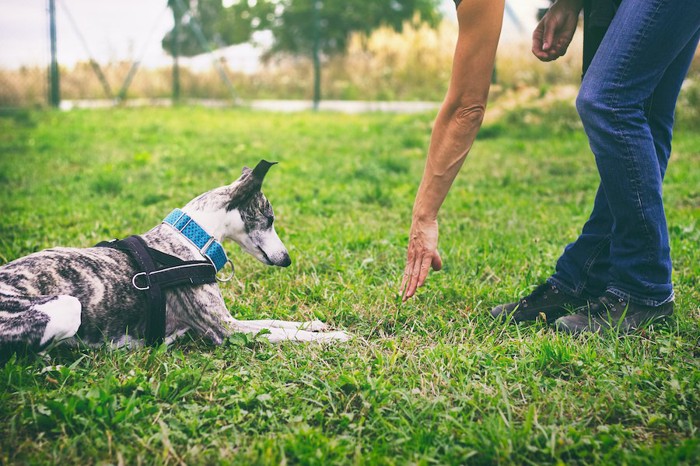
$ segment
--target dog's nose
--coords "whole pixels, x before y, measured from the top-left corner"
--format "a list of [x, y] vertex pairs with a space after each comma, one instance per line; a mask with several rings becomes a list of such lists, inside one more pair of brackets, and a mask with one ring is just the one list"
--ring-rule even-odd
[[288, 254], [286, 253], [285, 253], [281, 261], [280, 261], [276, 264], [281, 267], [288, 267], [290, 264], [291, 266], [291, 260]]

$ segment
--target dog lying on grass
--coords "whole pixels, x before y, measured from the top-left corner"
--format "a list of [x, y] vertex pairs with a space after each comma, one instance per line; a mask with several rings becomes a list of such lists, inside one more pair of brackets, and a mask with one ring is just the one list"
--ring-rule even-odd
[[320, 320], [302, 323], [271, 320], [237, 321], [227, 309], [215, 278], [218, 271], [224, 274], [228, 264], [234, 270], [220, 243], [225, 239], [231, 239], [264, 264], [286, 267], [291, 263], [287, 250], [275, 231], [273, 210], [261, 190], [262, 182], [272, 164], [263, 160], [254, 169], [244, 168], [241, 177], [233, 183], [204, 193], [170, 214], [163, 222], [141, 236], [102, 244], [91, 248], [53, 248], [26, 256], [0, 267], [0, 355], [25, 346], [39, 351], [56, 341], [69, 340], [95, 346], [107, 343], [116, 346], [150, 343], [171, 342], [190, 330], [220, 345], [232, 332], [261, 333], [272, 342], [291, 340], [300, 342], [346, 340], [350, 335], [340, 331], [331, 331]]

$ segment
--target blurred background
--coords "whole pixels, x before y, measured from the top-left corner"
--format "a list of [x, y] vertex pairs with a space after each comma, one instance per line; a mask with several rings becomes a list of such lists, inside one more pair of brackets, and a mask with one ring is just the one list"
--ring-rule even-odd
[[[406, 102], [392, 108], [419, 111], [431, 108], [444, 98], [457, 31], [455, 8], [452, 0], [396, 0], [377, 2], [357, 0], [189, 0], [0, 0], [0, 107], [40, 107], [54, 105], [64, 108], [121, 105], [167, 105], [179, 101], [214, 106], [244, 105], [282, 110], [341, 105], [352, 111], [351, 102]], [[549, 0], [508, 0], [498, 55], [492, 97], [519, 95], [541, 97], [552, 93], [564, 97], [573, 95], [580, 78], [581, 33], [577, 35], [568, 55], [553, 64], [541, 64], [529, 53], [531, 32]], [[700, 75], [697, 59], [689, 77]], [[382, 109], [376, 106], [356, 109]]]

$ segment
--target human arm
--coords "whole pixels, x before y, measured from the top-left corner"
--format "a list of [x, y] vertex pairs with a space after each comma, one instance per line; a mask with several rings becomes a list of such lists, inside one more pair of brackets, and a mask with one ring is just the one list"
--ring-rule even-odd
[[542, 19], [538, 24], [533, 33], [532, 42], [532, 52], [539, 59], [546, 62], [555, 60], [565, 54], [571, 42], [577, 26], [580, 12], [583, 6], [583, 0], [557, 0], [549, 9]]
[[435, 121], [423, 176], [414, 203], [407, 255], [407, 261], [399, 293], [404, 301], [415, 294], [416, 288], [423, 285], [431, 267], [435, 270], [441, 269], [442, 261], [437, 251], [438, 235], [437, 214], [471, 147], [481, 125], [487, 100], [504, 10], [504, 0], [463, 0], [457, 9], [459, 33], [453, 61], [453, 69], [447, 94]]

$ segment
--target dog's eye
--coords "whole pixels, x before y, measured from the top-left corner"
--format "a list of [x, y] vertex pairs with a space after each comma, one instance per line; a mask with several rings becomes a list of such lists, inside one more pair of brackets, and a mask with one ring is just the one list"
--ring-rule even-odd
[[268, 229], [272, 227], [274, 221], [274, 217], [267, 217], [267, 227]]

